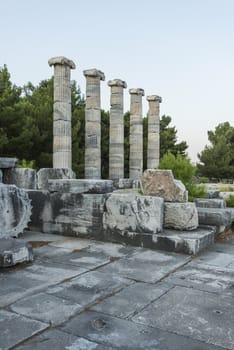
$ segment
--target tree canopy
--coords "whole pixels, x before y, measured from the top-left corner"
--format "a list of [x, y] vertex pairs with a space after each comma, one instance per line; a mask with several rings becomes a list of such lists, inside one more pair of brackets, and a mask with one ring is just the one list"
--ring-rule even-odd
[[201, 163], [198, 164], [198, 169], [201, 175], [209, 178], [224, 179], [233, 178], [234, 170], [234, 127], [231, 126], [229, 122], [224, 122], [215, 127], [215, 131], [208, 131], [208, 138], [210, 142], [210, 145], [206, 145], [204, 149], [198, 156]]

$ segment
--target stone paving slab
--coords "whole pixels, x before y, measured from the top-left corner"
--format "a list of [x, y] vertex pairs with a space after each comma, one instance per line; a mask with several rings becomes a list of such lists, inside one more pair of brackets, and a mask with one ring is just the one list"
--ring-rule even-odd
[[157, 252], [150, 250], [144, 250], [144, 251], [137, 253], [130, 257], [113, 262], [113, 263], [100, 268], [100, 271], [107, 273], [119, 274], [128, 278], [138, 281], [154, 283], [159, 281], [171, 272], [182, 266], [191, 260], [191, 258], [185, 255], [173, 253]]
[[133, 282], [123, 277], [116, 275], [108, 273], [104, 273], [97, 271], [91, 271], [77, 278], [75, 278], [70, 281], [54, 287], [48, 289], [46, 293], [52, 294], [60, 298], [68, 299], [68, 300], [76, 302], [83, 306], [90, 305], [98, 300], [116, 292], [129, 285]]
[[11, 305], [10, 309], [18, 314], [54, 325], [60, 324], [64, 322], [69, 318], [82, 309], [81, 305], [74, 302], [69, 301], [65, 299], [59, 298], [53, 295], [49, 295], [44, 293], [41, 293], [22, 299]]
[[51, 329], [39, 335], [34, 337], [20, 346], [15, 348], [18, 350], [49, 350], [53, 349], [60, 350], [112, 350], [112, 347], [106, 347], [90, 341], [84, 338], [74, 336], [70, 334], [54, 329]]
[[205, 292], [183, 287], [176, 286], [158, 300], [151, 304], [137, 315], [133, 317], [133, 321], [139, 323], [158, 328], [171, 332], [190, 337], [201, 341], [205, 341], [211, 344], [223, 347], [227, 349], [234, 349], [234, 310], [233, 299], [212, 293]]
[[222, 253], [222, 252], [218, 254], [215, 252], [210, 251], [200, 256], [195, 260], [192, 262], [195, 264], [201, 264], [210, 265], [214, 267], [225, 268], [231, 268], [231, 266], [234, 262], [234, 253], [230, 254], [225, 252], [226, 253]]
[[204, 343], [181, 336], [159, 330], [160, 329], [152, 329], [148, 327], [125, 320], [95, 312], [87, 312], [75, 317], [67, 323], [62, 329], [63, 330], [74, 335], [84, 337], [92, 341], [109, 346], [112, 346], [117, 349], [131, 350], [166, 350], [170, 349], [177, 350], [217, 350], [222, 348], [207, 345]]
[[119, 292], [112, 296], [107, 298], [91, 308], [93, 310], [114, 316], [126, 319], [127, 318], [134, 315], [153, 301], [157, 299], [167, 292], [172, 286], [160, 283], [155, 285], [147, 283], [137, 282], [125, 288]]
[[50, 286], [79, 275], [87, 271], [86, 269], [79, 267], [61, 268], [54, 265], [45, 265], [37, 263], [26, 267], [22, 267], [15, 269], [11, 269], [8, 271], [0, 272], [0, 307], [8, 305], [14, 302], [21, 297], [21, 298], [37, 293]]
[[49, 326], [48, 324], [26, 318], [20, 315], [10, 312], [4, 310], [0, 310], [0, 330], [1, 328], [0, 337], [0, 350], [7, 350], [18, 344], [28, 338], [40, 332], [45, 329]]

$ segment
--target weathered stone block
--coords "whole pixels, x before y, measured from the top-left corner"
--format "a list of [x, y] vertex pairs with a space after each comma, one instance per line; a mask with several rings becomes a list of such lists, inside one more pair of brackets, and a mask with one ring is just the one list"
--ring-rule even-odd
[[24, 190], [18, 188], [14, 185], [8, 185], [0, 184], [0, 238], [17, 237], [26, 228], [28, 223], [30, 220], [31, 210], [31, 206], [30, 201], [27, 194]]
[[20, 188], [29, 189], [36, 189], [37, 185], [37, 177], [36, 172], [34, 169], [28, 168], [14, 168], [9, 172], [7, 178], [5, 178], [5, 183], [9, 184], [13, 184]]
[[103, 216], [106, 194], [91, 194], [69, 193], [62, 193], [55, 192], [50, 195], [52, 214], [52, 222], [44, 222], [43, 227], [43, 232], [48, 233], [55, 233], [70, 236], [81, 236], [99, 238], [103, 235]]
[[165, 202], [164, 223], [164, 227], [167, 228], [172, 228], [174, 229], [183, 231], [184, 230], [195, 230], [198, 226], [198, 216], [197, 209], [194, 203], [186, 202], [188, 203], [173, 203]]
[[30, 222], [28, 226], [30, 230], [38, 231], [42, 231], [44, 222], [52, 222], [52, 211], [50, 199], [50, 194], [48, 191], [44, 190], [26, 190], [27, 193], [30, 200], [31, 200], [32, 212], [31, 218]]
[[197, 207], [198, 213], [199, 224], [201, 225], [220, 226], [230, 227], [232, 222], [232, 214], [230, 210], [221, 208], [201, 208]]
[[114, 193], [110, 195], [106, 202], [106, 210], [103, 217], [104, 221], [104, 226], [105, 230], [115, 231], [120, 232], [124, 232], [128, 231], [133, 232], [145, 232], [154, 233], [162, 231], [163, 219], [163, 199], [156, 197], [148, 197], [139, 195], [131, 194]]
[[144, 195], [156, 196], [161, 197], [167, 202], [187, 202], [188, 198], [188, 194], [185, 187], [181, 181], [174, 179], [173, 174], [171, 170], [161, 170], [147, 169], [144, 173], [141, 180]]
[[10, 239], [0, 239], [0, 267], [8, 267], [13, 266], [19, 263], [28, 262], [33, 261], [33, 253], [31, 244], [27, 242], [9, 238]]
[[103, 180], [83, 179], [64, 179], [60, 180], [48, 180], [48, 189], [50, 192], [71, 193], [88, 193], [99, 194], [113, 192], [113, 181], [111, 180]]
[[5, 169], [14, 168], [16, 167], [18, 163], [18, 159], [16, 158], [0, 157], [0, 169]]
[[48, 190], [48, 180], [51, 179], [75, 179], [76, 176], [72, 169], [68, 168], [43, 168], [39, 170], [37, 174], [38, 180], [38, 189]]
[[4, 181], [3, 180], [3, 173], [1, 169], [0, 170], [0, 182]]
[[194, 199], [194, 202], [197, 207], [210, 208], [226, 208], [226, 202], [222, 199], [215, 199], [201, 198], [198, 198]]
[[128, 178], [121, 178], [119, 179], [114, 181], [115, 187], [118, 189], [131, 189], [133, 186], [133, 180]]

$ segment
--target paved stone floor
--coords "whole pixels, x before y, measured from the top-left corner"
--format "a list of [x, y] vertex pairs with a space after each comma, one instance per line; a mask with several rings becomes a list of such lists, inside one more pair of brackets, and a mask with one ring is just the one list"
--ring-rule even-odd
[[109, 349], [180, 350], [203, 350], [234, 349], [234, 236], [223, 242], [216, 243], [212, 248], [195, 258], [185, 255], [92, 241], [45, 234], [26, 233], [21, 237], [33, 242], [35, 259], [33, 263], [0, 270], [0, 350], [12, 349], [23, 350], [46, 350], [50, 349], [63, 350], [105, 350]]

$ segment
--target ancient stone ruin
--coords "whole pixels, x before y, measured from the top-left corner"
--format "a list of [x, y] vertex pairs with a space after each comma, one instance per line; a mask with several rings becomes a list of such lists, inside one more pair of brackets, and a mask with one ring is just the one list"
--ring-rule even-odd
[[[85, 179], [76, 179], [71, 167], [72, 150], [71, 145], [71, 107], [70, 70], [75, 68], [74, 62], [64, 57], [56, 57], [49, 60], [49, 65], [54, 67], [54, 112], [53, 135], [53, 168], [40, 169], [37, 173], [31, 169], [18, 169], [16, 159], [2, 158], [0, 162], [0, 193], [1, 197], [0, 226], [0, 238], [4, 239], [18, 236], [27, 226], [29, 230], [79, 237], [87, 237], [149, 248], [196, 254], [214, 242], [215, 236], [231, 225], [231, 214], [220, 201], [219, 205], [211, 200], [189, 203], [186, 189], [182, 183], [174, 178], [170, 170], [157, 170], [160, 151], [159, 108], [162, 98], [156, 95], [148, 95], [149, 108], [147, 168], [143, 175], [143, 140], [142, 107], [143, 89], [130, 89], [130, 142], [129, 179], [124, 179], [124, 134], [123, 111], [123, 92], [127, 85], [123, 80], [117, 79], [109, 80], [110, 92], [110, 153], [109, 180], [101, 180], [101, 119], [100, 82], [105, 80], [104, 73], [96, 69], [89, 69], [84, 71], [86, 82], [85, 135]], [[5, 261], [5, 266], [19, 262], [23, 247], [17, 247], [19, 254], [12, 251], [11, 259], [5, 248], [8, 243], [4, 241], [0, 246], [4, 251], [0, 257], [0, 261]], [[29, 246], [25, 246], [24, 261], [31, 261], [33, 257]], [[139, 193], [138, 183], [142, 185], [141, 189], [143, 193]]]

